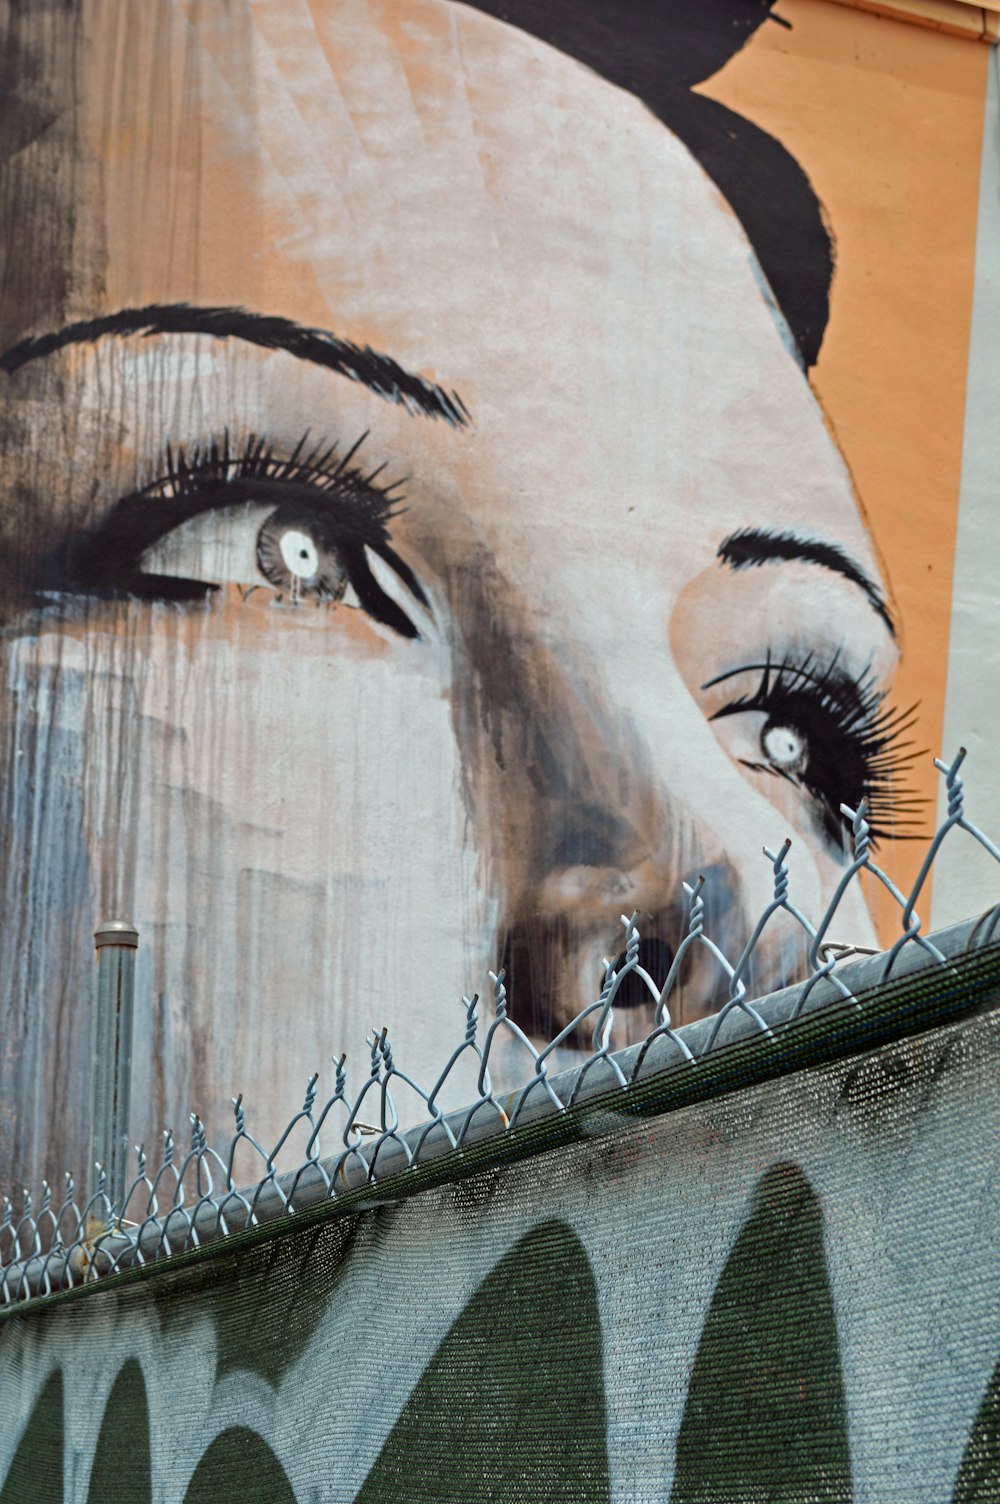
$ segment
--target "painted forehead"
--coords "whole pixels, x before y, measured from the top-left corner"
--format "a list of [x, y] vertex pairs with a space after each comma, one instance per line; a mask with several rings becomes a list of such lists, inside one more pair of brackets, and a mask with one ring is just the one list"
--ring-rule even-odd
[[[139, 148], [129, 127], [136, 100], [128, 93], [90, 127], [102, 130], [108, 194], [105, 318], [141, 313], [137, 290], [170, 308], [196, 284], [202, 309], [239, 303], [256, 320], [279, 322], [290, 314], [307, 330], [334, 331], [357, 349], [375, 340], [397, 368], [464, 398], [484, 424], [492, 413], [522, 436], [525, 409], [547, 402], [552, 412], [542, 434], [535, 417], [529, 447], [547, 460], [560, 443], [555, 425], [583, 427], [598, 406], [628, 452], [655, 439], [662, 488], [673, 484], [669, 454], [700, 456], [702, 495], [733, 495], [745, 482], [733, 474], [728, 415], [741, 402], [771, 437], [773, 509], [798, 526], [816, 508], [795, 496], [802, 488], [777, 462], [794, 443], [836, 509], [836, 531], [859, 543], [849, 482], [825, 437], [814, 399], [775, 336], [772, 308], [739, 225], [683, 145], [631, 97], [526, 34], [460, 6], [432, 2], [393, 7], [332, 5], [319, 12], [320, 42], [339, 41], [335, 56], [291, 25], [284, 54], [266, 53], [266, 17], [254, 18], [254, 46], [241, 47], [231, 24], [215, 15], [197, 34], [201, 59], [194, 86], [204, 94], [200, 201], [192, 204], [182, 146], [167, 139], [139, 143], [161, 193], [130, 195]], [[614, 381], [594, 390], [602, 347], [628, 357]], [[743, 526], [773, 526], [773, 516], [721, 518], [714, 544]], [[289, 106], [304, 90], [313, 102], [312, 133]], [[422, 21], [420, 39], [396, 25], [400, 15]], [[690, 427], [690, 389], [703, 409]], [[531, 69], [532, 92], [524, 99], [525, 69]]]
[[676, 0], [652, 8], [642, 0], [617, 0], [613, 5], [560, 7], [521, 0], [461, 0], [466, 5], [517, 26], [581, 62], [604, 79], [633, 94], [685, 144], [728, 201], [745, 229], [803, 362], [807, 367], [816, 361], [828, 320], [833, 261], [831, 240], [819, 202], [806, 171], [783, 145], [760, 127], [693, 89], [724, 67], [765, 22], [776, 22], [771, 0]]

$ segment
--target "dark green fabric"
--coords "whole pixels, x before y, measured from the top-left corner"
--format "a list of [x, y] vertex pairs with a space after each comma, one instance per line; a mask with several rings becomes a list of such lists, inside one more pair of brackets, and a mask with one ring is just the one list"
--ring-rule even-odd
[[677, 1446], [677, 1468], [670, 1504], [715, 1504], [728, 1500], [751, 1504], [851, 1504], [851, 1480], [844, 1396], [834, 1309], [827, 1278], [820, 1205], [797, 1165], [777, 1165], [760, 1180], [748, 1218], [723, 1269], [705, 1322], [691, 1380]]
[[221, 1433], [207, 1449], [197, 1468], [184, 1497], [184, 1504], [252, 1504], [296, 1504], [295, 1497], [283, 1468], [265, 1442], [253, 1431], [244, 1427], [234, 1427]]
[[586, 1252], [572, 1229], [557, 1221], [535, 1227], [501, 1260], [472, 1297], [430, 1361], [357, 1496], [355, 1504], [510, 1504], [527, 1499], [542, 1504], [598, 1504], [611, 1499], [606, 1444], [601, 1330], [595, 1284]]
[[64, 1412], [62, 1372], [56, 1368], [47, 1380], [34, 1406], [0, 1492], [0, 1504], [60, 1504], [63, 1496]]
[[[325, 1311], [347, 1268], [359, 1223], [357, 1217], [327, 1223], [265, 1243], [235, 1251], [191, 1268], [185, 1274], [185, 1300], [178, 1301], [176, 1284], [169, 1279], [151, 1284], [165, 1335], [182, 1328], [190, 1316], [191, 1302], [214, 1322], [217, 1342], [217, 1377], [240, 1368], [257, 1374], [275, 1386], [299, 1355]], [[235, 1303], [231, 1297], [234, 1278], [239, 1280], [242, 1299]]]
[[[64, 1425], [74, 1499], [148, 1504], [163, 1485], [183, 1504], [327, 1504], [584, 1504], [611, 1504], [609, 1447], [615, 1448], [618, 1504], [849, 1504], [853, 1486], [837, 1329], [852, 1332], [850, 1410], [884, 1446], [854, 1459], [867, 1497], [910, 1504], [914, 1482], [934, 1472], [934, 1504], [1000, 1504], [1000, 1371], [976, 1393], [946, 1346], [989, 1318], [996, 1286], [989, 1260], [1000, 1028], [994, 1011], [860, 1056], [659, 1117], [594, 1116], [595, 1137], [513, 1165], [490, 1163], [435, 1186], [380, 1203], [385, 1188], [369, 1188], [367, 1206], [332, 1206], [204, 1253], [95, 1284], [54, 1306], [39, 1300], [0, 1324], [0, 1437], [13, 1459], [0, 1489], [0, 1504], [63, 1504]], [[837, 1271], [835, 1311], [826, 1258]]]
[[957, 1481], [953, 1504], [995, 1504], [1000, 1498], [1000, 1363], [994, 1371], [972, 1430]]
[[126, 1362], [120, 1371], [107, 1401], [97, 1445], [88, 1494], [88, 1504], [104, 1504], [118, 1497], [129, 1500], [129, 1504], [151, 1504], [151, 1474], [148, 1407], [145, 1383], [140, 1365], [133, 1359]]

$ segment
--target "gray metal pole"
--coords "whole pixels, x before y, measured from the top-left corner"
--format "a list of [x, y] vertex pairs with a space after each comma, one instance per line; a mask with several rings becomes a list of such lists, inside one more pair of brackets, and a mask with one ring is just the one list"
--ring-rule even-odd
[[121, 1213], [129, 1151], [129, 1122], [135, 967], [138, 932], [129, 921], [112, 920], [102, 923], [94, 935], [98, 956], [98, 974], [89, 1184], [91, 1195], [97, 1188], [97, 1162], [106, 1172], [106, 1191], [111, 1202]]

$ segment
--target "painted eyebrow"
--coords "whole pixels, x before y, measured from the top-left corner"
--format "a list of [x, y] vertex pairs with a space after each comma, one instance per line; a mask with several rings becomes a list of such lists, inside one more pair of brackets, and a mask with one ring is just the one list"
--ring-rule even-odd
[[378, 396], [417, 415], [442, 419], [453, 427], [466, 427], [471, 418], [459, 395], [401, 367], [393, 358], [343, 339], [326, 330], [307, 327], [284, 318], [251, 312], [238, 307], [199, 307], [180, 303], [124, 309], [106, 316], [73, 323], [57, 331], [27, 337], [0, 354], [0, 370], [11, 375], [32, 360], [43, 358], [73, 344], [95, 342], [106, 337], [151, 336], [159, 334], [199, 334], [219, 339], [236, 338], [269, 350], [280, 350], [356, 381]]
[[857, 563], [838, 546], [815, 540], [800, 538], [791, 532], [778, 532], [766, 529], [744, 529], [730, 535], [718, 546], [717, 557], [735, 571], [766, 564], [796, 561], [814, 564], [839, 574], [860, 588], [871, 606], [894, 638], [897, 634], [880, 588], [861, 568]]

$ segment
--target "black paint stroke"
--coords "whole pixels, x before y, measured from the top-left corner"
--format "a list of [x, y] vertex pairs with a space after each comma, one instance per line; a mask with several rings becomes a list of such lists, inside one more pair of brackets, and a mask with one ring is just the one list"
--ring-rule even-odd
[[816, 363], [827, 323], [834, 259], [831, 238], [816, 194], [804, 170], [782, 144], [753, 123], [714, 100], [692, 92], [694, 87], [719, 71], [769, 17], [773, 0], [586, 0], [462, 0], [466, 4], [526, 31], [579, 61], [610, 82], [633, 93], [682, 140], [720, 190], [743, 225], [805, 366]]
[[281, 317], [250, 312], [238, 307], [200, 307], [179, 303], [126, 309], [101, 317], [75, 322], [61, 329], [23, 339], [0, 355], [0, 370], [10, 375], [32, 360], [45, 357], [75, 343], [92, 343], [106, 337], [150, 336], [164, 334], [203, 335], [218, 339], [236, 338], [269, 350], [282, 351], [358, 382], [377, 395], [416, 414], [442, 419], [454, 427], [467, 427], [469, 413], [457, 392], [448, 392], [422, 376], [407, 371], [389, 356], [343, 339], [326, 330], [307, 327]]
[[734, 570], [782, 562], [803, 562], [813, 564], [840, 574], [862, 590], [873, 609], [895, 638], [895, 629], [882, 593], [877, 585], [853, 559], [838, 546], [817, 540], [803, 539], [793, 533], [753, 528], [738, 531], [725, 538], [717, 550], [717, 557]]

